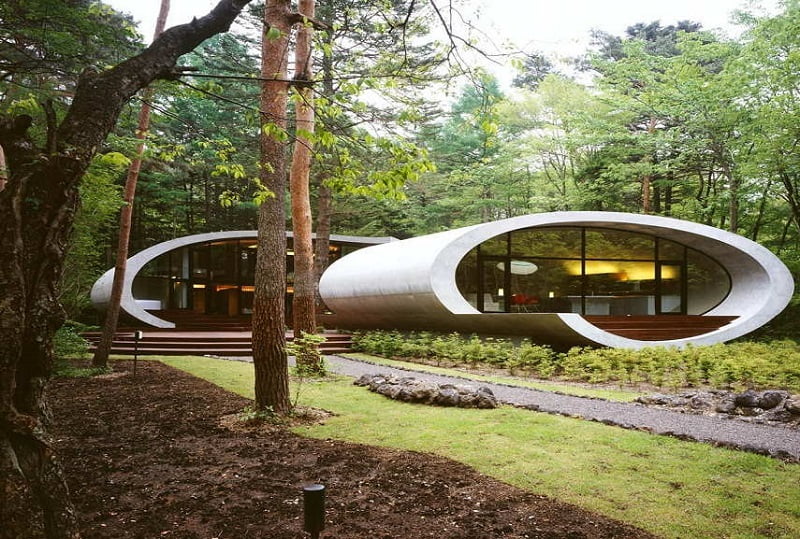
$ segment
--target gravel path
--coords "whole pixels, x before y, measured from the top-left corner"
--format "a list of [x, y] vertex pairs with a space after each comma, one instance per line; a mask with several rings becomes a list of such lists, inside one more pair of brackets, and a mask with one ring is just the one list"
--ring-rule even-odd
[[794, 462], [800, 462], [800, 430], [776, 426], [750, 423], [742, 420], [690, 414], [650, 407], [636, 403], [622, 403], [593, 398], [579, 397], [509, 385], [470, 380], [466, 377], [445, 376], [415, 370], [395, 368], [337, 356], [326, 356], [326, 361], [330, 369], [337, 373], [357, 378], [365, 374], [393, 374], [399, 376], [411, 376], [441, 384], [447, 383], [488, 386], [498, 399], [505, 403], [537, 411], [596, 421], [602, 423], [721, 446], [763, 454]]

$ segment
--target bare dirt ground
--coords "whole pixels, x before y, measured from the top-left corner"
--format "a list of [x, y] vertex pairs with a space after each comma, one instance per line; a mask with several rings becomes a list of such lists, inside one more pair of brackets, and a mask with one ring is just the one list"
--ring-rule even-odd
[[299, 437], [282, 427], [230, 428], [230, 415], [241, 411], [250, 401], [156, 362], [147, 362], [133, 378], [130, 362], [115, 362], [116, 374], [92, 379], [55, 379], [50, 388], [55, 422], [52, 428], [68, 477], [71, 492], [79, 513], [84, 538], [295, 538], [309, 536], [302, 532], [302, 486], [317, 482], [327, 486], [326, 538], [462, 538], [651, 537], [641, 530], [542, 496], [536, 496], [480, 474], [465, 466], [437, 456]]

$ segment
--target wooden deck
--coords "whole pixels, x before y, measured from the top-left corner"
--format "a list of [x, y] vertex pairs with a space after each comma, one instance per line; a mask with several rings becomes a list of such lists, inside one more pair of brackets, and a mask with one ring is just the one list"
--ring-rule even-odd
[[738, 317], [732, 316], [673, 315], [626, 316], [584, 315], [585, 319], [594, 325], [606, 331], [624, 337], [644, 341], [657, 341], [687, 338], [705, 334], [725, 326]]
[[[143, 337], [138, 343], [138, 355], [204, 355], [227, 356], [253, 356], [251, 331], [214, 331], [192, 330], [164, 330], [152, 329], [142, 329]], [[352, 335], [343, 333], [327, 332], [320, 334], [327, 340], [318, 347], [323, 354], [345, 353], [352, 350]], [[133, 355], [137, 347], [132, 331], [118, 331], [113, 342], [111, 353], [121, 355]], [[88, 332], [83, 335], [90, 343], [92, 351], [100, 337], [100, 332]], [[286, 332], [287, 341], [293, 340], [293, 333]]]

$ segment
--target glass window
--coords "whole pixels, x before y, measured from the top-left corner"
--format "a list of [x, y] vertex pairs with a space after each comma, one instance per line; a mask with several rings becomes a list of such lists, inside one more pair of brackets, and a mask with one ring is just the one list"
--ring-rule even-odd
[[482, 295], [478, 299], [479, 310], [486, 312], [506, 312], [506, 298], [504, 262], [490, 259], [482, 261]]
[[665, 239], [659, 239], [658, 244], [658, 256], [660, 261], [682, 261], [685, 256], [685, 246], [681, 244]]
[[243, 242], [239, 244], [238, 264], [239, 270], [239, 279], [242, 284], [250, 285], [254, 284], [254, 280], [257, 251], [257, 243], [254, 241]]
[[655, 260], [655, 237], [625, 231], [605, 229], [586, 229], [586, 259], [616, 259], [639, 260]]
[[478, 289], [477, 249], [473, 249], [460, 262], [456, 270], [456, 284], [461, 294], [474, 308], [478, 309], [478, 303], [477, 299]]
[[581, 301], [580, 296], [580, 288], [581, 278], [580, 273], [572, 274], [562, 261], [547, 259], [527, 259], [523, 261], [511, 259], [509, 266], [510, 271], [509, 304], [509, 311], [514, 312], [580, 312]]
[[[598, 315], [704, 314], [722, 301], [730, 291], [730, 278], [722, 267], [706, 255], [673, 241], [633, 232], [598, 228], [555, 227], [515, 231], [510, 234], [510, 254], [506, 250], [506, 235], [493, 238], [465, 256], [456, 270], [456, 284], [469, 303], [484, 312], [569, 312]], [[581, 258], [581, 251], [586, 252], [586, 259]], [[656, 244], [659, 256], [656, 262]]]
[[170, 270], [171, 276], [180, 279], [189, 279], [189, 249], [184, 247], [170, 253], [170, 263], [171, 265]]
[[582, 236], [580, 228], [547, 228], [543, 229], [530, 229], [511, 232], [511, 255], [519, 257], [533, 256], [537, 257], [580, 258], [582, 251]]
[[215, 281], [222, 282], [235, 282], [236, 246], [236, 242], [218, 242], [210, 245], [209, 250], [209, 258], [210, 278]]
[[170, 257], [171, 253], [166, 253], [148, 262], [142, 269], [138, 275], [145, 277], [163, 277], [167, 278], [171, 277], [170, 270]]
[[719, 264], [709, 257], [693, 249], [687, 249], [687, 314], [704, 314], [723, 301], [729, 292], [731, 287], [729, 274]]
[[195, 278], [206, 279], [208, 276], [208, 249], [207, 245], [199, 245], [191, 248], [192, 277]]
[[508, 254], [508, 234], [503, 234], [482, 243], [480, 246], [481, 255], [500, 255], [504, 256]]

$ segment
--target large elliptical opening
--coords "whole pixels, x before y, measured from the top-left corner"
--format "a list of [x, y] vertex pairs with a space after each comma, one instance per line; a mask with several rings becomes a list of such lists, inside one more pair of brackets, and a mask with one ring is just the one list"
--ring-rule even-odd
[[461, 260], [456, 271], [456, 283], [460, 292], [472, 306], [482, 313], [573, 313], [585, 315], [634, 316], [643, 315], [703, 315], [721, 303], [731, 290], [731, 278], [722, 265], [710, 257], [686, 245], [653, 235], [611, 228], [576, 226], [547, 226], [515, 230], [497, 236], [478, 245]]

